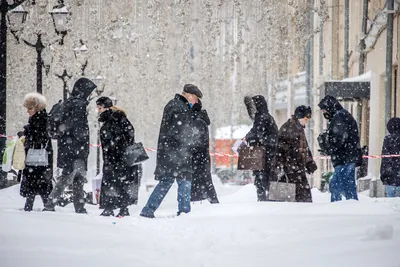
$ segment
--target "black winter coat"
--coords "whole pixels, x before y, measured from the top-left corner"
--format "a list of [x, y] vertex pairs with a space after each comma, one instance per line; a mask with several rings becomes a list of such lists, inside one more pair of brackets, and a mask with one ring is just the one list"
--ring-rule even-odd
[[319, 107], [326, 110], [333, 115], [326, 133], [320, 138], [323, 140], [321, 148], [326, 154], [331, 156], [332, 163], [334, 167], [351, 163], [356, 163], [357, 167], [362, 163], [362, 153], [360, 145], [360, 140], [357, 123], [353, 116], [346, 110], [342, 106], [334, 97], [328, 95], [319, 103]]
[[[395, 117], [390, 119], [387, 125], [387, 128], [390, 134], [385, 137], [382, 150], [382, 155], [400, 155], [400, 118]], [[396, 186], [400, 186], [400, 157], [392, 157], [390, 158], [383, 158], [380, 171], [382, 183], [386, 185]]]
[[129, 206], [137, 201], [137, 195], [133, 193], [134, 187], [133, 183], [137, 184], [139, 178], [137, 165], [130, 167], [126, 165], [123, 159], [123, 154], [126, 147], [134, 143], [134, 128], [123, 111], [109, 109], [100, 114], [99, 121], [104, 123], [103, 124], [100, 130], [100, 134], [103, 156], [103, 176], [100, 194], [100, 208], [108, 208], [112, 209]]
[[[255, 144], [262, 146], [266, 148], [266, 167], [271, 169], [273, 162], [275, 156], [278, 132], [278, 128], [274, 119], [269, 112], [267, 103], [264, 97], [260, 95], [252, 97], [252, 101], [254, 104], [256, 112], [255, 111], [253, 126], [249, 132], [246, 136], [246, 140], [250, 145]], [[249, 111], [252, 108], [247, 107]], [[253, 116], [249, 113], [250, 117]], [[248, 103], [244, 102], [248, 105]]]
[[211, 123], [206, 110], [202, 110], [202, 105], [200, 101], [194, 105], [192, 109], [194, 121], [193, 156], [193, 177], [191, 191], [191, 201], [199, 201], [207, 199], [212, 203], [219, 203], [217, 196], [212, 180], [211, 169], [211, 164], [209, 146], [209, 132], [208, 127]]
[[30, 148], [40, 149], [45, 147], [49, 154], [49, 166], [39, 166], [35, 167], [31, 166], [26, 166], [23, 172], [20, 191], [21, 196], [26, 197], [32, 195], [41, 195], [47, 197], [53, 189], [52, 182], [53, 167], [52, 169], [53, 159], [51, 140], [48, 138], [46, 129], [47, 117], [47, 113], [45, 109], [44, 110], [36, 112], [29, 120], [28, 124], [24, 127], [25, 129], [24, 133], [25, 137], [25, 149], [26, 154]]
[[60, 168], [71, 168], [74, 160], [81, 159], [86, 163], [85, 165], [87, 168], [87, 160], [89, 153], [89, 129], [87, 117], [87, 107], [89, 103], [87, 99], [96, 87], [96, 85], [88, 79], [84, 78], [80, 78], [74, 85], [71, 95], [65, 102], [63, 105], [63, 113], [61, 121], [64, 125], [58, 141], [58, 155], [57, 166]]
[[174, 98], [165, 106], [159, 134], [156, 166], [155, 175], [155, 179], [159, 180], [165, 177], [186, 179], [191, 181], [193, 172], [192, 162], [193, 136], [193, 119], [189, 104], [186, 98], [179, 94], [176, 94]]

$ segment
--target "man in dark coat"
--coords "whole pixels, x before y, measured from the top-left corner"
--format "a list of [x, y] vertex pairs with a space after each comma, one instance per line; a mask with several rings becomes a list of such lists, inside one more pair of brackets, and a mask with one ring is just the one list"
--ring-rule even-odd
[[44, 211], [55, 211], [55, 205], [67, 186], [73, 184], [73, 202], [76, 213], [86, 213], [84, 206], [84, 195], [83, 186], [86, 181], [87, 161], [89, 153], [89, 127], [87, 117], [88, 98], [97, 86], [90, 80], [86, 78], [80, 78], [75, 83], [70, 96], [65, 102], [62, 107], [61, 130], [60, 136], [58, 140], [58, 149], [57, 166], [62, 169], [62, 174], [58, 179], [52, 192], [49, 197], [49, 201], [46, 203]]
[[[395, 197], [397, 192], [398, 196], [400, 196], [400, 157], [383, 157], [381, 164], [381, 170], [380, 168], [381, 179], [386, 188], [387, 197]], [[387, 128], [389, 133], [384, 139], [382, 151], [382, 155], [400, 155], [400, 118], [394, 117], [389, 120], [387, 124]]]
[[212, 181], [210, 153], [209, 148], [209, 132], [208, 127], [211, 123], [206, 110], [202, 108], [201, 102], [199, 99], [198, 103], [194, 104], [192, 109], [194, 118], [193, 156], [193, 175], [191, 193], [191, 201], [199, 201], [207, 199], [213, 204], [219, 203], [216, 191]]
[[332, 202], [342, 200], [342, 191], [346, 198], [358, 200], [355, 181], [355, 167], [360, 165], [362, 161], [362, 154], [360, 144], [360, 140], [357, 123], [352, 115], [346, 110], [342, 106], [334, 97], [327, 95], [318, 104], [322, 111], [324, 116], [329, 122], [329, 126], [327, 131], [321, 134], [318, 138], [319, 143], [323, 152], [331, 157], [332, 162], [334, 169], [334, 174], [331, 179], [330, 183], [331, 199]]
[[276, 150], [278, 128], [274, 119], [269, 112], [267, 103], [265, 99], [262, 95], [257, 95], [251, 98], [245, 96], [245, 104], [249, 113], [249, 115], [253, 121], [253, 126], [246, 136], [245, 139], [250, 146], [258, 145], [266, 148], [265, 166], [264, 170], [256, 170], [252, 172], [255, 177], [254, 185], [255, 184], [257, 191], [257, 195], [258, 201], [267, 201], [266, 191], [268, 190], [269, 184], [271, 177], [275, 172], [272, 168]]
[[190, 212], [191, 183], [193, 172], [193, 120], [191, 108], [202, 96], [201, 92], [195, 85], [189, 84], [185, 84], [182, 94], [176, 94], [174, 98], [165, 106], [159, 134], [157, 153], [157, 158], [155, 174], [155, 179], [160, 182], [154, 189], [147, 203], [141, 212], [141, 216], [150, 218], [154, 218], [154, 214], [172, 185], [176, 179], [178, 186], [178, 214]]
[[[285, 123], [281, 127], [278, 134], [278, 146], [276, 156], [276, 162], [278, 169], [286, 175], [289, 183], [293, 183], [296, 185], [295, 200], [297, 202], [312, 202], [311, 190], [306, 176], [306, 172], [310, 174], [314, 172], [317, 168], [312, 156], [312, 154], [309, 148], [304, 129], [308, 121], [311, 117], [311, 108], [306, 106], [297, 107], [293, 116]], [[281, 180], [283, 178], [279, 175], [278, 175]]]

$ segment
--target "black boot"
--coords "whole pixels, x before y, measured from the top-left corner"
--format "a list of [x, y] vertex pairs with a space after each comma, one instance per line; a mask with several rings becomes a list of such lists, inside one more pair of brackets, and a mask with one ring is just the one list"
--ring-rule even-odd
[[121, 217], [130, 216], [129, 211], [130, 210], [126, 207], [121, 207], [119, 212], [117, 216], [117, 217]]
[[100, 215], [100, 216], [104, 216], [108, 217], [110, 216], [114, 216], [114, 213], [112, 209], [105, 209]]
[[32, 211], [34, 203], [35, 197], [36, 196], [28, 196], [27, 195], [25, 204], [24, 209], [24, 211]]

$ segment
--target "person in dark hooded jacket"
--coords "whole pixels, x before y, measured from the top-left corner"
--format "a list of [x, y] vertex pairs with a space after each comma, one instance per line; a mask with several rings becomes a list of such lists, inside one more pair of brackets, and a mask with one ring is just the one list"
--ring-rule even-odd
[[100, 216], [114, 216], [113, 210], [119, 208], [120, 210], [117, 217], [130, 216], [128, 206], [136, 203], [138, 197], [137, 193], [139, 184], [138, 165], [131, 166], [127, 166], [123, 158], [125, 148], [135, 143], [134, 133], [134, 128], [126, 116], [124, 111], [114, 106], [111, 99], [107, 97], [99, 97], [96, 102], [99, 113], [99, 121], [103, 123], [100, 129], [100, 137], [103, 156], [103, 176], [100, 193], [100, 209], [104, 209]]
[[330, 183], [331, 199], [332, 202], [342, 200], [342, 191], [346, 198], [358, 200], [355, 181], [355, 167], [361, 165], [362, 161], [362, 153], [361, 149], [357, 123], [353, 116], [346, 110], [342, 106], [334, 97], [327, 95], [318, 104], [322, 111], [324, 116], [329, 122], [329, 126], [326, 132], [321, 134], [318, 138], [319, 143], [323, 152], [331, 157], [332, 162], [334, 169], [334, 174], [331, 179]]
[[62, 129], [58, 140], [58, 147], [57, 166], [62, 169], [62, 174], [58, 179], [52, 192], [49, 197], [49, 201], [45, 205], [44, 211], [55, 211], [55, 206], [58, 200], [63, 193], [66, 187], [73, 184], [73, 202], [76, 213], [86, 213], [83, 187], [86, 180], [87, 163], [89, 152], [89, 127], [87, 117], [88, 98], [97, 86], [90, 80], [86, 78], [80, 78], [75, 83], [70, 96], [63, 105], [61, 124], [60, 129]]
[[[400, 195], [400, 157], [384, 157], [382, 159], [380, 173], [382, 182], [385, 186], [387, 197], [396, 197], [396, 190], [399, 197]], [[400, 155], [400, 118], [394, 117], [389, 120], [387, 124], [387, 128], [389, 133], [384, 139], [382, 151], [382, 155]]]
[[267, 103], [265, 99], [262, 95], [257, 95], [252, 97], [246, 96], [245, 99], [245, 103], [250, 117], [253, 121], [253, 125], [251, 129], [244, 138], [250, 146], [257, 145], [265, 147], [266, 151], [265, 164], [265, 169], [258, 171], [252, 171], [255, 178], [254, 184], [257, 190], [257, 197], [258, 201], [267, 201], [266, 191], [268, 190], [269, 184], [271, 177], [275, 174], [275, 170], [273, 170], [273, 165], [276, 149], [278, 130], [275, 120], [269, 112]]
[[278, 134], [278, 142], [276, 156], [276, 164], [278, 169], [287, 176], [288, 182], [296, 184], [295, 195], [295, 202], [312, 202], [311, 190], [306, 175], [306, 173], [312, 174], [317, 168], [310, 151], [304, 130], [305, 127], [312, 114], [311, 108], [307, 106], [300, 106], [295, 109], [294, 115], [286, 122], [281, 127]]
[[26, 107], [30, 117], [28, 124], [24, 126], [25, 146], [25, 152], [28, 153], [29, 149], [38, 149], [45, 148], [48, 153], [48, 166], [26, 166], [22, 172], [22, 178], [20, 190], [20, 195], [27, 198], [24, 208], [25, 211], [31, 211], [33, 207], [36, 194], [41, 196], [44, 205], [47, 203], [49, 194], [50, 194], [53, 188], [52, 179], [53, 150], [50, 138], [48, 138], [46, 130], [47, 114], [45, 107], [46, 107], [46, 100], [44, 96], [38, 93], [30, 93], [25, 96], [24, 107]]
[[219, 203], [216, 191], [212, 181], [211, 170], [211, 166], [209, 146], [209, 132], [208, 127], [211, 123], [206, 110], [203, 109], [200, 99], [196, 104], [193, 105], [192, 109], [194, 120], [194, 130], [193, 145], [194, 149], [193, 154], [193, 174], [191, 194], [191, 201], [193, 202], [208, 199], [210, 203], [214, 204]]

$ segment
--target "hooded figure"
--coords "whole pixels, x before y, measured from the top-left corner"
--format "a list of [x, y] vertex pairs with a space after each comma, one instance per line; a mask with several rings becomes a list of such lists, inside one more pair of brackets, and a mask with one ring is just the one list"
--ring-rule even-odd
[[194, 148], [193, 153], [193, 174], [191, 194], [191, 201], [202, 201], [200, 200], [208, 199], [212, 204], [219, 203], [214, 186], [212, 182], [210, 154], [209, 147], [209, 132], [208, 127], [211, 123], [206, 110], [202, 109], [202, 105], [200, 101], [198, 103], [194, 104], [192, 109], [194, 120], [194, 133], [193, 144]]
[[355, 182], [355, 167], [361, 165], [362, 161], [362, 153], [360, 145], [360, 140], [357, 123], [353, 116], [346, 110], [342, 106], [334, 97], [328, 95], [322, 99], [318, 105], [321, 109], [325, 118], [329, 121], [329, 126], [327, 131], [321, 134], [318, 138], [321, 148], [325, 154], [331, 156], [332, 164], [335, 169], [334, 174], [330, 182], [331, 202], [341, 200], [342, 191], [347, 199], [358, 199]]
[[137, 203], [139, 182], [138, 165], [127, 166], [123, 158], [125, 148], [135, 143], [134, 133], [135, 134], [134, 128], [128, 119], [124, 111], [113, 106], [111, 99], [107, 97], [100, 97], [96, 102], [97, 106], [102, 108], [98, 121], [103, 123], [100, 129], [100, 137], [103, 155], [103, 176], [100, 193], [100, 209], [104, 209], [102, 216], [107, 216], [114, 215], [113, 210], [118, 208], [120, 209], [118, 217], [129, 216], [128, 206]]
[[62, 169], [62, 174], [58, 179], [56, 184], [53, 190], [45, 207], [44, 211], [54, 211], [55, 205], [67, 186], [73, 184], [73, 202], [76, 213], [86, 213], [84, 206], [84, 195], [83, 186], [86, 181], [87, 161], [89, 153], [89, 127], [87, 117], [88, 98], [97, 86], [90, 80], [86, 78], [80, 78], [75, 83], [69, 98], [65, 102], [62, 107], [61, 132], [58, 141], [58, 147], [57, 166]]
[[[400, 197], [400, 157], [389, 157], [382, 159], [380, 172], [382, 181], [385, 186], [386, 184], [386, 192], [388, 197], [392, 197], [396, 196], [396, 188], [398, 193]], [[387, 128], [389, 133], [384, 139], [382, 151], [382, 155], [400, 155], [400, 118], [394, 117], [389, 120], [387, 124]]]
[[265, 147], [266, 151], [265, 164], [265, 169], [262, 171], [253, 171], [253, 175], [255, 176], [255, 184], [257, 192], [258, 201], [267, 201], [266, 192], [268, 189], [270, 178], [276, 173], [273, 169], [277, 140], [278, 128], [274, 119], [269, 112], [267, 103], [265, 99], [262, 95], [256, 95], [250, 99], [247, 95], [244, 100], [247, 109], [250, 117], [253, 121], [253, 126], [247, 134], [245, 138], [248, 144], [252, 146], [257, 145]]

